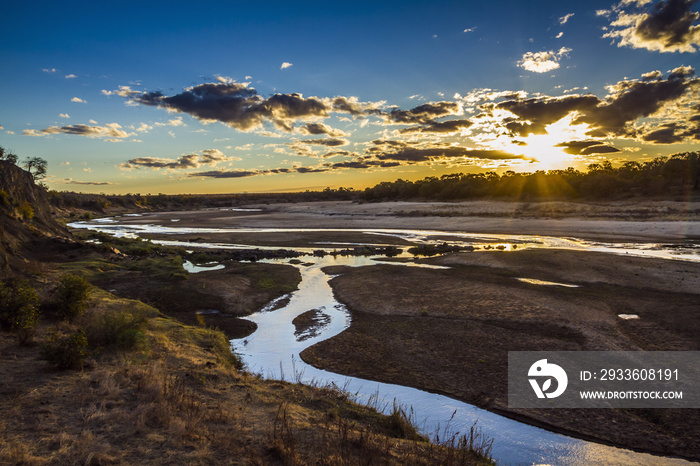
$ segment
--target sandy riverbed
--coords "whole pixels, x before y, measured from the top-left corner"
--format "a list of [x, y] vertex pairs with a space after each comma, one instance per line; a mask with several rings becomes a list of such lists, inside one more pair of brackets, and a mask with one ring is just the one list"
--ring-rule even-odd
[[[534, 249], [511, 252], [458, 253], [429, 260], [433, 263], [452, 267], [447, 270], [405, 268], [385, 265], [330, 270], [342, 274], [331, 282], [339, 301], [348, 304], [354, 320], [349, 330], [302, 353], [308, 363], [341, 373], [416, 387], [449, 395], [536, 424], [609, 443], [654, 452], [700, 459], [700, 410], [655, 409], [515, 410], [507, 408], [507, 351], [534, 350], [700, 350], [700, 262], [633, 257], [582, 251]], [[121, 219], [126, 223], [201, 228], [325, 228], [420, 229], [479, 233], [563, 236], [595, 241], [679, 243], [700, 240], [700, 204], [668, 201], [595, 204], [567, 203], [533, 204], [481, 201], [458, 203], [373, 203], [331, 202], [246, 206], [257, 210], [246, 211], [218, 210], [148, 214]], [[194, 239], [284, 247], [317, 246], [321, 243], [382, 243], [387, 239], [361, 233], [299, 231], [291, 233], [229, 232], [167, 236], [172, 239]], [[536, 285], [516, 280], [522, 277], [576, 285], [580, 288]], [[619, 314], [636, 314], [640, 319], [622, 320]]]

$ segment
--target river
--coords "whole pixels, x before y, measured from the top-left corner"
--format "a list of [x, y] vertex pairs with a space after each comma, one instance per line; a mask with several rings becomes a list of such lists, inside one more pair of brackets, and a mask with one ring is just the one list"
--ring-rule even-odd
[[[432, 437], [468, 432], [475, 423], [483, 435], [494, 439], [492, 456], [500, 464], [556, 464], [587, 465], [690, 464], [684, 460], [651, 455], [582, 440], [555, 433], [498, 415], [448, 397], [412, 388], [349, 377], [318, 369], [303, 362], [299, 355], [304, 349], [340, 333], [351, 325], [351, 317], [345, 306], [336, 301], [329, 283], [331, 277], [321, 270], [329, 265], [368, 266], [378, 263], [379, 258], [330, 256], [322, 257], [303, 257], [304, 264], [294, 264], [301, 272], [302, 280], [297, 291], [290, 294], [288, 304], [278, 309], [275, 302], [246, 318], [256, 323], [258, 327], [253, 334], [243, 339], [231, 341], [233, 350], [240, 355], [249, 369], [266, 377], [320, 385], [334, 385], [352, 394], [358, 402], [369, 404], [383, 410], [390, 410], [395, 402], [408, 409], [422, 432]], [[416, 230], [363, 230], [356, 231], [370, 232], [390, 238], [397, 237], [421, 244], [447, 241], [452, 244], [473, 245], [488, 249], [506, 249], [534, 247], [578, 249], [696, 261], [700, 260], [697, 244], [667, 245], [594, 243], [568, 238], [509, 235], [474, 235], [463, 233]], [[279, 229], [218, 229], [165, 227], [152, 225], [119, 225], [118, 219], [101, 219], [93, 222], [80, 222], [69, 225], [78, 228], [89, 228], [117, 235], [137, 236], [144, 233], [177, 234], [187, 233], [200, 234], [230, 232], [284, 232]], [[295, 335], [295, 327], [292, 322], [296, 316], [313, 309], [320, 310], [326, 317], [314, 336]], [[184, 243], [176, 241], [153, 241], [165, 244], [175, 244], [187, 247], [242, 248], [248, 246], [237, 244]], [[413, 262], [394, 262], [395, 267], [426, 266]], [[191, 273], [206, 273], [209, 267], [190, 268]], [[266, 262], [290, 264], [288, 260], [271, 260]], [[302, 248], [308, 253], [312, 248]]]

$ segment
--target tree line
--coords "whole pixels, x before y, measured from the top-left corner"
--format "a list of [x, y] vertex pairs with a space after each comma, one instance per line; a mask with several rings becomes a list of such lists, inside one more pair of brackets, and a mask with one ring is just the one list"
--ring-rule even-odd
[[359, 198], [367, 201], [415, 199], [454, 200], [489, 198], [499, 198], [515, 200], [562, 199], [614, 199], [643, 196], [647, 197], [691, 194], [700, 190], [700, 152], [686, 152], [667, 157], [659, 157], [647, 162], [628, 161], [615, 168], [610, 161], [588, 165], [586, 171], [580, 171], [570, 167], [564, 170], [537, 171], [533, 173], [519, 173], [507, 171], [501, 175], [494, 172], [466, 174], [462, 173], [448, 174], [438, 177], [432, 176], [416, 181], [397, 180], [392, 182], [382, 182], [359, 193]]

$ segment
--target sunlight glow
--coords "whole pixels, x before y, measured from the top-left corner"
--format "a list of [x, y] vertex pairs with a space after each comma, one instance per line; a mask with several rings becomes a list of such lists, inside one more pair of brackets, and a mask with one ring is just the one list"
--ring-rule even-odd
[[513, 150], [536, 161], [535, 165], [536, 169], [546, 170], [567, 168], [577, 156], [565, 153], [562, 147], [555, 147], [559, 144], [576, 140], [584, 140], [588, 138], [585, 133], [589, 130], [588, 124], [581, 124], [573, 125], [572, 122], [577, 117], [576, 113], [571, 113], [560, 120], [545, 127], [547, 134], [531, 135], [521, 140], [528, 145], [513, 147]]

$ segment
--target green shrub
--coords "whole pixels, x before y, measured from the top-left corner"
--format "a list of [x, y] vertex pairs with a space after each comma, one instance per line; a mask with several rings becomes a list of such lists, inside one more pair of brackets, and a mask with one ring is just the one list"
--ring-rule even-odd
[[61, 370], [78, 370], [83, 368], [85, 358], [89, 355], [87, 338], [83, 330], [79, 330], [71, 335], [67, 336], [60, 336], [55, 329], [48, 333], [45, 343], [42, 346], [42, 352], [44, 357], [50, 364], [54, 365]]
[[125, 312], [110, 312], [94, 317], [93, 321], [88, 324], [87, 329], [89, 346], [95, 348], [112, 347], [124, 350], [134, 350], [145, 343], [146, 338], [142, 331], [148, 320], [145, 316], [138, 316]]
[[9, 200], [9, 194], [4, 190], [0, 190], [0, 205], [9, 205], [10, 201]]
[[31, 220], [35, 215], [35, 211], [33, 207], [30, 203], [26, 202], [24, 202], [18, 207], [18, 211], [21, 216], [26, 220]]
[[38, 308], [39, 300], [35, 290], [27, 280], [13, 280], [6, 284], [0, 282], [0, 326], [8, 328], [17, 334], [18, 340], [20, 345], [27, 344], [33, 336], [38, 322]]
[[85, 311], [90, 293], [91, 286], [83, 277], [75, 275], [69, 274], [61, 277], [58, 287], [58, 296], [57, 311], [60, 318], [72, 322]]

